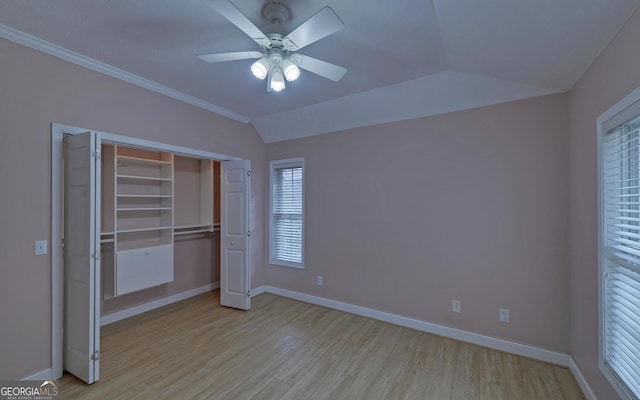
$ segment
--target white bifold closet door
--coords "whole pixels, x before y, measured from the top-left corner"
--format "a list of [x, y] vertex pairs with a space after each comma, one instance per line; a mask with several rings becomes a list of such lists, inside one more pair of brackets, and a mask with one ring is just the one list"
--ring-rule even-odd
[[95, 132], [64, 136], [64, 217], [64, 338], [63, 343], [64, 369], [88, 383], [93, 383], [99, 379], [100, 313], [100, 223], [100, 164], [99, 159], [100, 139]]
[[220, 237], [221, 243], [220, 299], [221, 305], [246, 310], [250, 309], [250, 265], [249, 258], [250, 252], [249, 245], [251, 236], [249, 221], [250, 175], [250, 160], [235, 160], [221, 162], [221, 233]]

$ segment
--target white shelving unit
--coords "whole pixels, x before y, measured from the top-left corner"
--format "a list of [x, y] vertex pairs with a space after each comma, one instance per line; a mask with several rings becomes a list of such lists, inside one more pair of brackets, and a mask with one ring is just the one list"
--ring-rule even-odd
[[106, 251], [112, 251], [113, 261], [104, 265], [104, 287], [105, 297], [117, 296], [172, 282], [174, 277], [173, 246], [174, 191], [173, 184], [173, 154], [169, 153], [135, 149], [117, 145], [103, 145], [103, 211], [103, 221], [109, 219], [114, 232], [104, 232], [101, 239], [105, 244], [114, 243]]

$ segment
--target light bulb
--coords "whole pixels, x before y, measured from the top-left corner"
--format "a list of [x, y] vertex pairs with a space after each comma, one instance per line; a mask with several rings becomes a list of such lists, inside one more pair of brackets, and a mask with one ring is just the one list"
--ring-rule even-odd
[[285, 77], [287, 81], [295, 81], [300, 75], [300, 71], [298, 67], [289, 59], [288, 58], [284, 60], [283, 59], [282, 65]]
[[278, 66], [275, 66], [271, 74], [270, 86], [272, 90], [277, 92], [281, 91], [286, 88], [285, 87], [285, 82], [283, 73], [282, 69]]
[[261, 80], [265, 79], [267, 77], [269, 69], [269, 61], [267, 57], [263, 57], [258, 60], [251, 65], [251, 71], [255, 77]]

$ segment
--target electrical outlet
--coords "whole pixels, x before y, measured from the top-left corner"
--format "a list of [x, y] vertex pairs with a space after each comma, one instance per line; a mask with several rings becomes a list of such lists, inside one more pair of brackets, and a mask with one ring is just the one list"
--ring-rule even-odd
[[510, 322], [510, 310], [508, 309], [500, 309], [499, 315], [499, 319], [501, 322], [508, 323]]
[[452, 300], [452, 311], [456, 313], [461, 313], [461, 301], [459, 300]]
[[317, 276], [317, 281], [316, 281], [318, 286], [323, 286], [323, 277], [321, 276]]
[[47, 244], [47, 240], [38, 240], [36, 241], [35, 242], [35, 255], [45, 255], [48, 253]]

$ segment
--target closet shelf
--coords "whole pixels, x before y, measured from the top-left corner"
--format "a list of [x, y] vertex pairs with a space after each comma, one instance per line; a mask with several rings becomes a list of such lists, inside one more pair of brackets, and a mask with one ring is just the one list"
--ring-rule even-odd
[[170, 226], [162, 226], [158, 227], [141, 228], [127, 229], [122, 229], [117, 231], [118, 234], [128, 233], [143, 232], [150, 231], [169, 230], [174, 229]]
[[123, 175], [117, 174], [116, 176], [120, 181], [120, 179], [124, 180], [128, 180], [149, 181], [162, 181], [171, 182], [173, 178], [152, 177], [147, 176], [127, 175]]
[[116, 195], [119, 198], [171, 198], [174, 196], [170, 195], [162, 194], [157, 195], [151, 194], [122, 194], [120, 193]]
[[190, 230], [178, 231], [174, 231], [174, 235], [176, 236], [193, 234], [206, 233], [210, 233], [215, 231], [212, 229], [199, 229], [197, 230]]
[[161, 165], [170, 165], [173, 163], [170, 161], [158, 160], [143, 158], [128, 156], [118, 155], [117, 158], [118, 161], [130, 161], [134, 162], [138, 164]]
[[213, 225], [209, 224], [199, 224], [194, 225], [178, 225], [174, 226], [174, 236], [183, 235], [203, 233], [210, 233], [214, 231]]
[[179, 229], [212, 229], [213, 225], [209, 224], [192, 224], [190, 225], [176, 225], [175, 224], [174, 229], [178, 230]]
[[172, 210], [172, 207], [122, 207], [116, 209], [118, 212], [123, 211], [155, 211], [168, 210]]

